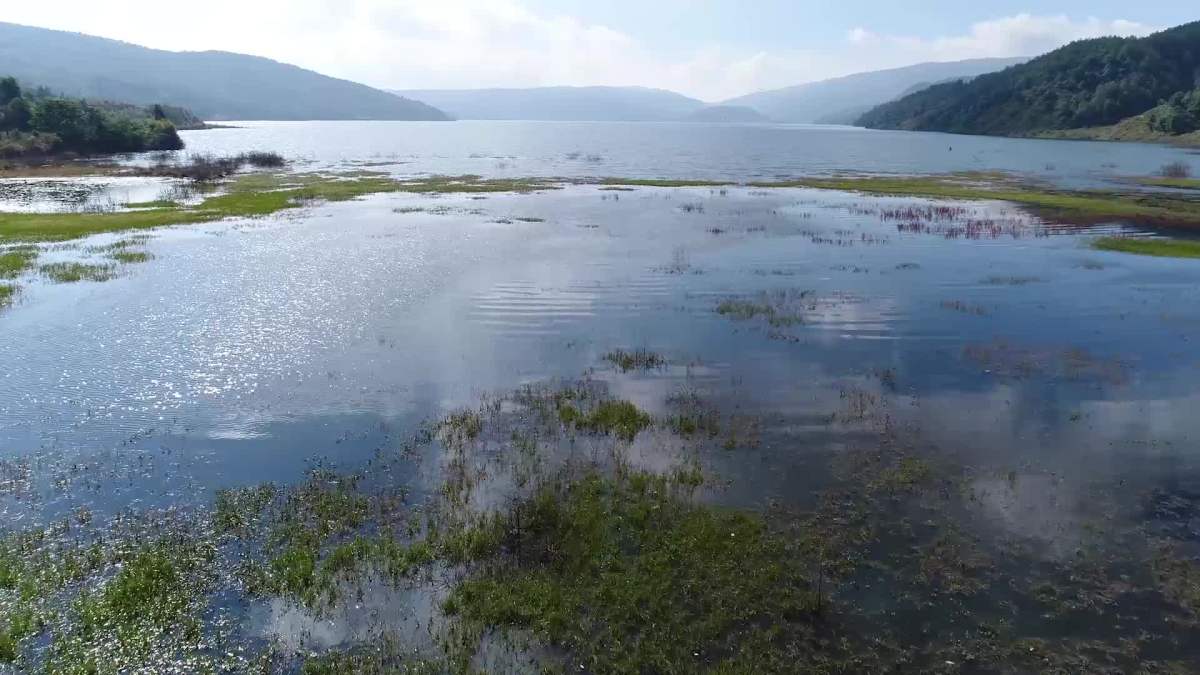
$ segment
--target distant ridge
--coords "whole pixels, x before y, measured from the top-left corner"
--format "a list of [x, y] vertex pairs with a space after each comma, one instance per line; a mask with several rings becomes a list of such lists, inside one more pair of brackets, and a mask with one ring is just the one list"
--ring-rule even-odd
[[707, 105], [701, 101], [667, 90], [633, 87], [595, 87], [562, 87], [410, 90], [394, 91], [395, 94], [424, 102], [443, 110], [457, 119], [473, 120], [595, 121], [674, 121], [684, 119]]
[[808, 123], [852, 123], [863, 113], [876, 106], [901, 96], [914, 87], [930, 83], [974, 77], [1024, 62], [1025, 58], [987, 58], [950, 62], [932, 62], [885, 70], [867, 72], [779, 89], [755, 93], [725, 101], [724, 105], [752, 107], [771, 119], [783, 122]]
[[447, 120], [448, 116], [436, 108], [357, 83], [329, 77], [294, 66], [259, 57], [223, 52], [176, 52], [152, 49], [109, 39], [0, 22], [0, 71], [67, 95], [140, 104], [163, 103], [188, 109], [207, 120]]

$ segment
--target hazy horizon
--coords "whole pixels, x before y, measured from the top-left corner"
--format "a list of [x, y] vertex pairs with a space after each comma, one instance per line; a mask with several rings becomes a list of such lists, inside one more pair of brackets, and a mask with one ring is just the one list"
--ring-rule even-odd
[[265, 57], [382, 89], [401, 90], [614, 86], [633, 86], [673, 91], [708, 102], [718, 102], [759, 91], [922, 63], [984, 58], [1035, 56], [1074, 40], [1107, 35], [1143, 35], [1194, 19], [1177, 3], [1153, 2], [1131, 7], [1125, 4], [1063, 0], [1041, 4], [1036, 14], [1017, 3], [989, 0], [967, 7], [936, 0], [918, 12], [885, 3], [857, 0], [832, 8], [810, 2], [763, 1], [751, 11], [729, 0], [667, 0], [650, 7], [619, 0], [600, 7], [574, 0], [448, 0], [433, 4], [416, 0], [331, 0], [265, 1], [253, 4], [216, 0], [181, 22], [166, 17], [150, 0], [118, 0], [100, 5], [79, 0], [5, 7], [0, 21], [88, 34], [171, 51], [221, 50]]

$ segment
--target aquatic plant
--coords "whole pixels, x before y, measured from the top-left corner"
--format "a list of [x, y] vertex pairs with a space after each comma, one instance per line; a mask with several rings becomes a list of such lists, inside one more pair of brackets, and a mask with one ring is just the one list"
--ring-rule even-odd
[[609, 352], [603, 356], [603, 360], [613, 364], [624, 372], [639, 370], [648, 370], [660, 368], [666, 364], [666, 360], [660, 355], [644, 348], [639, 348], [632, 350], [617, 349]]
[[454, 589], [444, 606], [447, 613], [484, 626], [530, 630], [536, 638], [562, 648], [595, 673], [633, 672], [651, 667], [662, 672], [736, 671], [769, 666], [781, 653], [765, 646], [791, 640], [803, 642], [822, 604], [812, 583], [794, 563], [787, 541], [769, 532], [760, 516], [694, 505], [684, 497], [688, 488], [658, 475], [634, 473], [611, 478], [594, 474], [546, 486], [519, 508], [519, 529], [509, 529], [507, 519], [486, 526], [504, 529], [491, 538], [496, 546], [476, 552], [475, 572]]
[[1163, 165], [1159, 170], [1159, 175], [1165, 178], [1178, 179], [1186, 179], [1192, 176], [1191, 166], [1187, 163], [1180, 161], [1175, 161]]
[[82, 281], [102, 282], [111, 280], [117, 276], [113, 265], [105, 264], [91, 264], [76, 262], [61, 262], [42, 265], [39, 269], [40, 273], [57, 283], [74, 283]]
[[0, 253], [0, 279], [15, 279], [31, 267], [38, 256], [38, 250], [34, 247], [16, 247]]

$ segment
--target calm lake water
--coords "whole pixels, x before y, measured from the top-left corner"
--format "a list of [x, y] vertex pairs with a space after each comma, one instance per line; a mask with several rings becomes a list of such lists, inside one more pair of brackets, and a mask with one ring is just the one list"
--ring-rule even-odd
[[[1164, 491], [1188, 505], [1182, 528], [1194, 537], [1200, 527], [1200, 263], [1091, 251], [1087, 242], [1099, 232], [1136, 231], [1118, 222], [1083, 230], [1040, 221], [1009, 205], [971, 203], [939, 218], [897, 214], [933, 203], [806, 190], [568, 188], [525, 195], [380, 195], [349, 203], [315, 205], [273, 217], [156, 231], [147, 246], [154, 258], [105, 283], [29, 284], [14, 307], [0, 314], [0, 458], [32, 469], [0, 492], [0, 511], [9, 523], [43, 522], [85, 504], [96, 513], [207, 501], [217, 487], [296, 481], [317, 461], [352, 468], [408, 437], [420, 423], [499, 391], [591, 373], [618, 394], [657, 415], [672, 394], [690, 390], [757, 419], [755, 446], [706, 459], [728, 485], [719, 500], [756, 508], [774, 502], [802, 504], [819, 486], [814, 464], [855, 445], [865, 429], [827, 421], [858, 397], [885, 402], [888, 423], [971, 464], [982, 517], [999, 537], [1027, 539], [1060, 555], [1075, 548], [1099, 517], [1113, 527], [1143, 522], [1142, 496]], [[375, 167], [400, 174], [437, 173], [529, 176], [647, 176], [751, 179], [833, 171], [922, 172], [1010, 169], [1086, 184], [1117, 174], [1145, 174], [1172, 159], [1197, 160], [1178, 150], [1152, 146], [990, 139], [805, 127], [494, 123], [423, 124], [247, 123], [246, 128], [185, 134], [191, 152], [275, 150], [318, 167]], [[648, 348], [671, 364], [645, 373], [619, 373], [601, 360], [613, 348]], [[787, 322], [718, 312], [731, 300], [775, 307]], [[418, 465], [407, 478], [417, 494], [434, 489], [437, 475]], [[49, 251], [46, 259], [79, 257], [77, 249]]]
[[402, 172], [496, 176], [629, 177], [661, 177], [750, 181], [839, 172], [944, 173], [963, 171], [1014, 171], [1072, 184], [1099, 184], [1121, 175], [1149, 175], [1169, 161], [1184, 161], [1200, 172], [1200, 156], [1179, 149], [1156, 145], [1032, 140], [884, 131], [821, 125], [734, 125], [627, 123], [480, 122], [433, 123], [339, 122], [308, 123], [244, 122], [236, 129], [183, 133], [189, 153], [232, 154], [248, 150], [272, 151], [311, 162], [316, 168], [370, 163]]

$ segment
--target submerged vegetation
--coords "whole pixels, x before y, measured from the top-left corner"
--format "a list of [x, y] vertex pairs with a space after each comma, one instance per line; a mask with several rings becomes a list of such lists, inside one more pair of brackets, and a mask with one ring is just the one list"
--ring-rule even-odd
[[656, 353], [644, 348], [639, 348], [634, 350], [617, 349], [609, 352], [603, 356], [604, 360], [614, 365], [622, 371], [627, 372], [641, 370], [650, 370], [663, 367], [666, 363], [666, 359]]
[[[1199, 566], [1161, 533], [1148, 544], [1136, 530], [1085, 530], [1076, 555], [1048, 557], [1032, 544], [989, 536], [979, 512], [995, 493], [1020, 490], [1017, 470], [1002, 472], [999, 487], [989, 487], [988, 473], [956, 465], [954, 457], [918, 451], [888, 420], [883, 399], [863, 391], [849, 392], [826, 424], [874, 427], [872, 442], [812, 461], [811, 470], [828, 476], [821, 492], [793, 503], [750, 509], [720, 505], [723, 480], [707, 468], [708, 452], [723, 451], [720, 440], [650, 416], [591, 382], [531, 386], [445, 418], [359, 473], [314, 469], [296, 486], [268, 484], [219, 491], [211, 508], [98, 521], [80, 516], [54, 527], [9, 531], [0, 541], [0, 659], [27, 671], [108, 672], [151, 670], [469, 673], [507, 653], [515, 665], [495, 670], [529, 672], [880, 672], [897, 669], [955, 672], [947, 663], [970, 663], [977, 672], [1064, 671], [1101, 660], [1117, 671], [1136, 666], [1171, 673], [1200, 656], [1194, 638], [1200, 637]], [[354, 607], [409, 590], [433, 604], [412, 632], [388, 621], [350, 643], [286, 642], [246, 634], [237, 606], [286, 607], [293, 621], [335, 624]], [[425, 504], [412, 504], [391, 471], [426, 452], [442, 466], [442, 485]], [[657, 432], [690, 447], [655, 469], [638, 465], [633, 433], [657, 423]], [[571, 451], [582, 431], [596, 444], [587, 458]], [[1119, 611], [1139, 632], [1110, 630]]]
[[510, 531], [507, 519], [490, 522], [491, 532], [471, 534], [489, 544], [473, 552], [476, 572], [455, 588], [445, 602], [445, 611], [480, 627], [529, 630], [535, 639], [563, 649], [590, 672], [756, 672], [788, 670], [782, 651], [774, 646], [804, 639], [821, 607], [820, 599], [785, 538], [769, 531], [762, 517], [696, 505], [687, 495], [692, 488], [665, 477], [635, 471], [612, 478], [592, 473], [564, 483], [549, 483], [519, 507], [520, 528]]
[[1021, 185], [1008, 178], [997, 180], [984, 176], [965, 174], [960, 176], [922, 177], [850, 177], [823, 179], [805, 179], [783, 183], [763, 184], [759, 187], [803, 187], [861, 192], [873, 194], [975, 200], [991, 200], [1012, 202], [1026, 207], [1041, 215], [1079, 224], [1122, 220], [1147, 224], [1187, 227], [1200, 227], [1200, 210], [1196, 201], [1176, 196], [1156, 194], [1126, 194], [1110, 192], [1083, 192], [1053, 191]]

